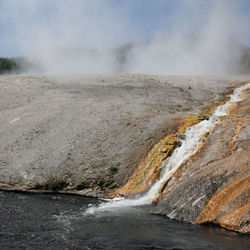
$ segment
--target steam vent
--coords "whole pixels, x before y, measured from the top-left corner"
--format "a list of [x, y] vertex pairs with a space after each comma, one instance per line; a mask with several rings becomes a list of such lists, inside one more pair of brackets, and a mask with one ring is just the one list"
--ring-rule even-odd
[[0, 75], [1, 98], [0, 103], [0, 189], [40, 193], [48, 192], [67, 193], [114, 199], [105, 204], [109, 206], [134, 206], [155, 203], [152, 213], [166, 216], [172, 219], [198, 224], [214, 223], [231, 230], [249, 234], [250, 195], [249, 197], [250, 169], [249, 165], [250, 151], [250, 82], [246, 77], [182, 76], [154, 76], [124, 74], [109, 76], [93, 76], [71, 79], [54, 77], [19, 75]]

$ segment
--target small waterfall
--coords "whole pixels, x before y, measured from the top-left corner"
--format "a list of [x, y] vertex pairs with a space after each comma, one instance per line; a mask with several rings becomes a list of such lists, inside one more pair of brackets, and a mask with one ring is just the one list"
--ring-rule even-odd
[[134, 199], [130, 199], [116, 198], [103, 203], [96, 207], [89, 207], [85, 213], [86, 214], [93, 214], [97, 212], [105, 211], [116, 208], [120, 207], [124, 207], [139, 206], [144, 205], [151, 204], [153, 199], [157, 196], [162, 186], [181, 165], [192, 155], [196, 153], [202, 143], [202, 136], [209, 132], [215, 125], [221, 121], [221, 118], [225, 117], [228, 113], [231, 106], [235, 104], [241, 100], [241, 96], [244, 90], [250, 87], [250, 83], [245, 85], [234, 90], [233, 94], [231, 95], [229, 100], [223, 105], [217, 107], [213, 114], [208, 120], [204, 120], [197, 124], [193, 126], [186, 129], [185, 134], [185, 139], [181, 140], [182, 143], [180, 147], [175, 150], [169, 159], [164, 162], [161, 167], [163, 173], [159, 180], [150, 188], [148, 192], [142, 195], [137, 195]]

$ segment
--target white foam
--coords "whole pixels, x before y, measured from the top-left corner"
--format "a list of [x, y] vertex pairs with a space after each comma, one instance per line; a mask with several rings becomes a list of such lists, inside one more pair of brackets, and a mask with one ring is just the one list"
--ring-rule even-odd
[[144, 205], [151, 204], [153, 200], [159, 192], [160, 188], [181, 165], [186, 160], [198, 150], [202, 142], [201, 138], [213, 128], [217, 123], [221, 121], [221, 118], [227, 115], [229, 111], [229, 107], [234, 104], [241, 100], [242, 91], [250, 87], [250, 83], [247, 84], [234, 90], [233, 94], [230, 96], [230, 100], [223, 105], [217, 107], [212, 116], [208, 120], [204, 120], [197, 124], [193, 126], [186, 129], [185, 134], [185, 140], [181, 140], [182, 144], [180, 147], [175, 150], [171, 157], [164, 162], [161, 167], [163, 173], [159, 180], [153, 185], [147, 193], [143, 195], [139, 195], [133, 199], [124, 199], [120, 200], [114, 199], [105, 203], [101, 203], [98, 207], [91, 207], [86, 210], [85, 214], [94, 214], [98, 212], [105, 212], [105, 211], [123, 207], [138, 206]]

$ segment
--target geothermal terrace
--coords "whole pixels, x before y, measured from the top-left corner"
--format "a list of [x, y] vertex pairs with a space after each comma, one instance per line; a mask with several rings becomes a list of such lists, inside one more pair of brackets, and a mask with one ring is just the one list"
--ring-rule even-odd
[[[179, 144], [173, 139], [176, 134], [199, 121], [207, 120], [211, 111], [225, 102], [234, 89], [245, 84], [250, 77], [243, 76], [164, 76], [125, 74], [123, 75], [104, 75], [60, 78], [31, 75], [0, 75], [0, 187], [5, 190], [20, 190], [32, 192], [51, 192], [74, 193], [91, 196], [104, 197], [129, 196], [146, 191], [158, 179], [159, 171], [155, 171], [148, 177], [145, 171], [158, 170], [159, 164], [170, 156], [169, 146]], [[153, 212], [177, 219], [196, 223], [213, 222], [240, 232], [249, 232], [245, 219], [248, 212], [246, 190], [249, 172], [249, 96], [246, 89], [239, 103], [232, 106], [229, 115], [205, 136], [202, 146], [198, 152], [189, 158], [164, 186], [158, 199], [158, 203]], [[132, 181], [132, 185], [128, 186], [137, 169], [142, 164], [146, 165], [142, 174], [145, 178]], [[233, 194], [224, 202], [220, 203], [226, 190]], [[230, 216], [237, 211], [236, 221], [230, 221]], [[223, 213], [225, 207], [232, 212]], [[215, 209], [211, 203], [218, 203]], [[238, 199], [237, 206], [234, 199]]]

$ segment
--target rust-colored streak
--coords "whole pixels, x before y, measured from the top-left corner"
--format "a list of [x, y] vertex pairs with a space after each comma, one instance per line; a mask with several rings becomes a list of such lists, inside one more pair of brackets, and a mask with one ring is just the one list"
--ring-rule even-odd
[[[229, 229], [247, 232], [249, 233], [249, 229], [248, 220], [250, 205], [249, 187], [250, 181], [250, 175], [248, 175], [235, 182], [220, 192], [215, 195], [209, 202], [205, 208], [201, 213], [196, 219], [193, 223], [200, 224], [208, 222], [212, 222], [220, 224], [225, 227]], [[243, 193], [247, 194], [247, 198], [243, 199], [238, 199], [236, 205], [234, 200], [242, 195]]]
[[143, 161], [136, 170], [125, 186], [119, 189], [114, 193], [108, 196], [111, 197], [120, 196], [124, 196], [141, 193], [147, 191], [155, 182], [159, 178], [160, 174], [160, 167], [165, 160], [166, 162], [176, 148], [176, 147], [180, 146], [180, 138], [184, 137], [184, 133], [187, 128], [196, 124], [209, 117], [205, 115], [201, 116], [191, 116], [182, 118], [183, 124], [179, 129], [177, 133], [168, 136], [163, 139], [154, 146]]
[[247, 203], [238, 209], [226, 215], [221, 218], [216, 219], [216, 223], [220, 224], [221, 226], [232, 230], [239, 231], [242, 233], [246, 233], [249, 234], [250, 232], [250, 203]]
[[230, 147], [232, 154], [237, 148], [239, 135], [242, 129], [243, 124], [243, 120], [238, 120], [236, 128], [234, 131], [234, 134], [230, 143]]
[[[176, 124], [180, 127], [177, 133], [167, 136], [156, 144], [150, 151], [146, 157], [141, 163], [138, 167], [125, 185], [109, 195], [110, 198], [121, 196], [125, 196], [132, 195], [145, 192], [154, 184], [161, 174], [161, 170], [160, 168], [164, 161], [168, 161], [168, 159], [176, 148], [176, 147], [180, 146], [180, 138], [184, 137], [185, 130], [189, 127], [193, 126], [204, 120], [209, 118], [217, 107], [224, 104], [230, 98], [230, 94], [226, 95], [224, 100], [215, 102], [212, 106], [208, 107], [200, 116], [195, 116], [195, 115], [182, 118]], [[237, 147], [238, 134], [240, 133], [242, 127], [242, 123], [240, 120], [233, 136], [231, 144], [230, 145], [232, 153]], [[201, 138], [204, 143], [209, 135], [209, 133]], [[230, 112], [238, 106], [233, 104], [230, 108]], [[167, 185], [164, 183], [161, 189], [163, 191]], [[159, 197], [155, 197], [155, 201], [157, 201]], [[234, 88], [229, 91], [233, 92]]]
[[170, 135], [163, 139], [154, 146], [145, 159], [136, 170], [125, 186], [117, 191], [116, 194], [122, 195], [122, 196], [131, 194], [135, 194], [143, 192], [150, 188], [155, 181], [156, 181], [159, 176], [159, 168], [165, 160], [169, 157], [176, 146], [179, 140], [175, 135]]

